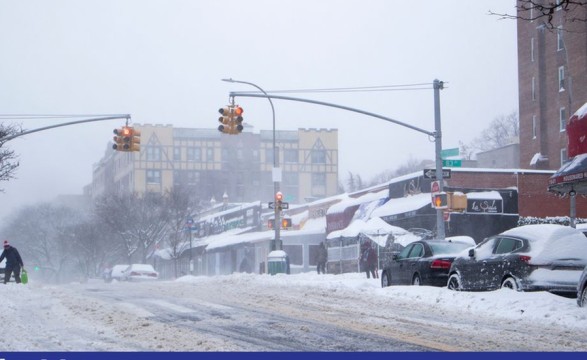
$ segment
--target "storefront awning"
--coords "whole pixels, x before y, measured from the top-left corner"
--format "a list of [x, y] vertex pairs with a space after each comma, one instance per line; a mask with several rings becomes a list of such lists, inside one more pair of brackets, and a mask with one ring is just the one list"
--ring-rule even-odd
[[563, 165], [554, 175], [550, 177], [548, 184], [548, 191], [549, 191], [561, 194], [566, 194], [573, 190], [578, 194], [587, 194], [587, 154], [581, 154], [576, 156], [570, 161]]

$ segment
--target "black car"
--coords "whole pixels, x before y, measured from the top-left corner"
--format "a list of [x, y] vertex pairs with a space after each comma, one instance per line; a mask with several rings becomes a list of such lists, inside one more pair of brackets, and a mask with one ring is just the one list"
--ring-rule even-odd
[[577, 287], [577, 304], [581, 307], [587, 307], [587, 266], [586, 266], [583, 271], [580, 278], [579, 283]]
[[495, 290], [501, 288], [509, 288], [520, 291], [546, 291], [571, 297], [576, 296], [580, 275], [587, 262], [587, 239], [580, 231], [566, 226], [550, 224], [539, 224], [537, 225], [527, 225], [508, 230], [498, 235], [486, 239], [466, 254], [455, 258], [452, 264], [447, 285], [448, 289], [455, 290], [480, 291]]
[[453, 259], [460, 253], [471, 247], [471, 244], [460, 242], [453, 242], [445, 240], [419, 240], [409, 244], [400, 252], [393, 255], [391, 260], [387, 263], [383, 269], [381, 277], [381, 284], [383, 288], [392, 285], [421, 285], [444, 286], [447, 284], [448, 274]]

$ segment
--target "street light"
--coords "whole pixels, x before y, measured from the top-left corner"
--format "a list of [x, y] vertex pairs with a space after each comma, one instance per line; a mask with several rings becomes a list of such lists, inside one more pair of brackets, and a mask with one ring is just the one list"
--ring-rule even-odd
[[[268, 100], [271, 106], [272, 113], [273, 135], [273, 173], [272, 173], [274, 185], [274, 194], [277, 194], [279, 191], [279, 183], [281, 180], [281, 173], [278, 167], [278, 156], [276, 144], [275, 112], [273, 103], [271, 99], [268, 95], [262, 88], [257, 85], [250, 82], [240, 81], [231, 78], [227, 79], [222, 79], [222, 81], [234, 83], [240, 83], [250, 85], [256, 88], [262, 92]], [[274, 226], [275, 236], [273, 243], [272, 250], [282, 250], [281, 246], [280, 237], [280, 226]], [[280, 209], [275, 205], [274, 220], [276, 225], [280, 224]]]

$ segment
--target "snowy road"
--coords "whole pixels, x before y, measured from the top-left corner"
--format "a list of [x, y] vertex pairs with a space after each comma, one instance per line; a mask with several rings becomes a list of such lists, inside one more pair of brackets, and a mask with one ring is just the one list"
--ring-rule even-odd
[[328, 275], [317, 276], [313, 274], [267, 276], [236, 274], [231, 276], [209, 277], [185, 277], [176, 281], [162, 281], [154, 283], [118, 283], [106, 284], [98, 281], [58, 286], [44, 286], [33, 283], [26, 286], [8, 285], [1, 289], [8, 310], [0, 314], [0, 326], [15, 323], [14, 339], [6, 343], [8, 351], [587, 351], [587, 309], [578, 308], [572, 300], [544, 293], [534, 294], [501, 291], [486, 293], [460, 293], [441, 288], [417, 287], [394, 287], [381, 289], [377, 281], [365, 279], [363, 274]]

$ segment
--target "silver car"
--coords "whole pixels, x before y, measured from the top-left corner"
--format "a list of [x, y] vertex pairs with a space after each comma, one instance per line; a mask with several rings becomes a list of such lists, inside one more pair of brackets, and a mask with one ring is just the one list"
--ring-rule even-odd
[[577, 287], [577, 304], [581, 307], [587, 307], [587, 268], [586, 266], [582, 273]]

